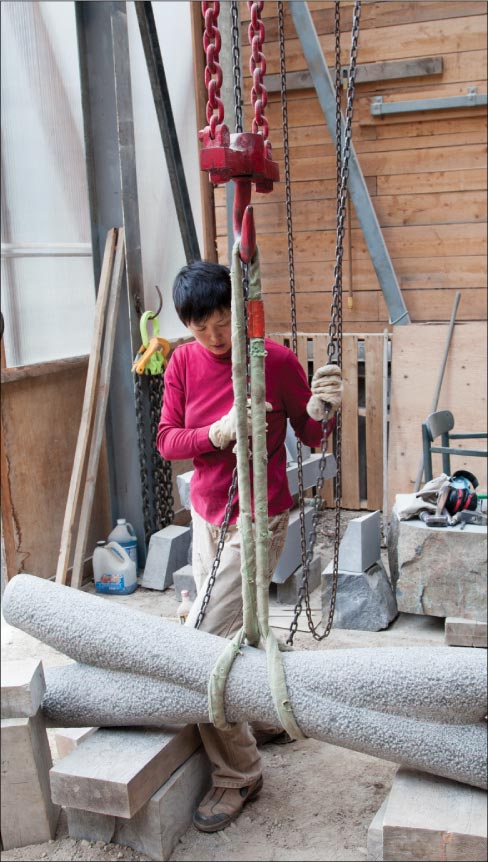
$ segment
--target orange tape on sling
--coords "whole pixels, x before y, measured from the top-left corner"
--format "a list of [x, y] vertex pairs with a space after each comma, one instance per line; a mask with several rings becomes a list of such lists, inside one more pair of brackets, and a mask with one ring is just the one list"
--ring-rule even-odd
[[264, 305], [262, 300], [249, 300], [247, 303], [248, 325], [248, 330], [249, 338], [260, 338], [264, 339], [265, 335], [265, 326]]

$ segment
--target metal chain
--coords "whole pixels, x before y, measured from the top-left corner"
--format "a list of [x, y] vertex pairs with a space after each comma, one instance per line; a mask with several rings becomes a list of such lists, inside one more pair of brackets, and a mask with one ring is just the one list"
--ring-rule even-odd
[[[354, 99], [361, 0], [355, 0], [351, 41], [350, 63], [348, 73], [346, 119], [344, 135], [344, 148], [341, 160], [341, 101], [342, 75], [340, 51], [340, 25], [339, 0], [335, 2], [335, 31], [336, 99], [336, 163], [341, 163], [340, 184], [338, 179], [336, 261], [332, 294], [333, 298], [328, 332], [329, 340], [327, 350], [329, 363], [336, 362], [341, 368], [342, 362], [342, 265], [346, 210]], [[335, 519], [333, 573], [330, 602], [327, 622], [323, 633], [319, 635], [313, 622], [308, 585], [308, 572], [312, 559], [318, 523], [323, 504], [321, 494], [323, 483], [323, 470], [325, 469], [326, 417], [322, 420], [323, 433], [318, 477], [322, 476], [322, 483], [316, 486], [313, 517], [303, 581], [300, 588], [287, 643], [291, 644], [298, 628], [298, 619], [301, 613], [304, 598], [309, 629], [317, 642], [325, 639], [329, 634], [332, 627], [336, 601], [338, 578], [338, 562], [340, 539], [340, 505], [342, 493], [342, 476], [341, 471], [342, 449], [342, 419], [340, 409], [336, 416], [336, 452], [337, 468], [335, 488]]]
[[[280, 58], [281, 99], [282, 113], [283, 141], [286, 213], [287, 226], [288, 260], [292, 346], [293, 352], [298, 355], [296, 292], [294, 257], [293, 232], [289, 146], [286, 71], [286, 62], [283, 1], [279, 0], [278, 7]], [[302, 576], [304, 580], [308, 577], [307, 558], [307, 542], [304, 505], [305, 507], [303, 480], [303, 451], [301, 441], [297, 438], [298, 503], [299, 509], [300, 540], [302, 567]]]
[[145, 537], [146, 544], [148, 544], [152, 533], [152, 510], [148, 479], [148, 470], [146, 454], [144, 443], [144, 418], [143, 405], [144, 401], [143, 382], [140, 375], [134, 374], [134, 388], [137, 432], [138, 436], [138, 448], [141, 488], [143, 513]]
[[231, 19], [231, 31], [232, 47], [233, 69], [234, 93], [235, 127], [235, 133], [243, 133], [243, 117], [242, 98], [241, 75], [240, 40], [239, 15], [239, 5], [238, 0], [232, 0], [230, 5]]
[[249, 42], [251, 46], [251, 54], [249, 67], [253, 80], [253, 85], [251, 91], [251, 103], [254, 109], [254, 117], [252, 125], [252, 133], [257, 134], [261, 126], [265, 145], [265, 154], [267, 158], [271, 158], [271, 146], [268, 140], [269, 130], [269, 124], [264, 114], [267, 104], [267, 91], [264, 85], [263, 81], [266, 70], [266, 60], [262, 48], [265, 38], [265, 31], [264, 24], [260, 16], [264, 6], [264, 0], [257, 2], [248, 0], [247, 4], [252, 16], [248, 29]]
[[210, 137], [214, 139], [217, 125], [222, 123], [224, 118], [224, 104], [220, 97], [223, 78], [222, 68], [219, 63], [219, 55], [221, 48], [221, 37], [218, 27], [218, 17], [220, 9], [220, 2], [210, 2], [203, 0], [201, 7], [205, 22], [203, 38], [203, 44], [206, 56], [205, 83], [208, 94], [208, 99], [206, 109], [206, 116], [210, 129]]
[[167, 526], [173, 521], [174, 513], [174, 506], [172, 472], [171, 463], [162, 457], [156, 448], [156, 440], [164, 394], [164, 374], [149, 375], [149, 394], [152, 449], [151, 456], [153, 484], [153, 491], [155, 514], [155, 532]]

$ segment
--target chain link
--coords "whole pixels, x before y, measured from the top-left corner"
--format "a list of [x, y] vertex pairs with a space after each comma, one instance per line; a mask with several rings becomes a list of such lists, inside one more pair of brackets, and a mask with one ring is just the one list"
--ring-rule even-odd
[[[340, 49], [340, 3], [336, 0], [335, 7], [335, 73], [336, 95], [336, 143], [337, 219], [336, 262], [334, 270], [333, 298], [328, 333], [328, 361], [342, 366], [342, 266], [349, 167], [354, 99], [361, 0], [355, 0], [351, 41], [350, 63], [348, 73], [347, 101], [343, 151], [341, 156], [342, 132], [341, 101], [342, 83], [342, 73]], [[303, 578], [298, 597], [287, 643], [292, 645], [298, 626], [298, 620], [305, 599], [308, 627], [315, 640], [320, 641], [328, 636], [332, 627], [336, 602], [338, 579], [338, 563], [340, 539], [340, 508], [342, 492], [342, 417], [340, 409], [336, 414], [335, 447], [337, 470], [335, 484], [335, 515], [333, 572], [330, 602], [324, 633], [319, 634], [313, 620], [310, 602], [308, 577], [316, 540], [318, 524], [323, 507], [322, 492], [326, 459], [326, 430], [327, 416], [321, 421], [323, 431], [319, 472], [314, 500], [314, 510], [307, 554], [303, 570]]]
[[155, 531], [162, 529], [172, 522], [174, 515], [174, 507], [172, 469], [170, 462], [162, 458], [156, 447], [156, 440], [164, 394], [164, 377], [162, 373], [158, 375], [148, 375], [149, 387], [150, 417], [152, 448], [151, 456], [153, 485], [153, 491], [155, 514], [155, 521], [154, 525]]
[[232, 0], [230, 5], [231, 19], [232, 57], [233, 67], [234, 97], [235, 125], [235, 133], [243, 133], [243, 118], [242, 97], [241, 74], [240, 39], [239, 14], [239, 5], [238, 0]]
[[210, 137], [214, 139], [217, 125], [222, 123], [224, 118], [224, 104], [220, 97], [223, 78], [222, 68], [219, 63], [219, 56], [221, 48], [221, 36], [218, 27], [218, 17], [220, 9], [220, 2], [210, 2], [203, 0], [201, 7], [205, 22], [203, 38], [203, 44], [206, 56], [205, 83], [208, 94], [208, 99], [206, 109], [206, 116], [210, 129]]
[[248, 30], [248, 34], [251, 51], [249, 66], [253, 81], [251, 92], [251, 103], [254, 109], [254, 117], [252, 125], [252, 133], [256, 134], [262, 128], [265, 145], [265, 154], [267, 158], [271, 158], [271, 146], [268, 140], [269, 130], [269, 125], [264, 113], [268, 100], [267, 91], [263, 82], [266, 69], [266, 60], [262, 48], [265, 38], [265, 29], [264, 24], [260, 16], [264, 6], [263, 0], [257, 2], [247, 1], [248, 8], [251, 13], [251, 18]]

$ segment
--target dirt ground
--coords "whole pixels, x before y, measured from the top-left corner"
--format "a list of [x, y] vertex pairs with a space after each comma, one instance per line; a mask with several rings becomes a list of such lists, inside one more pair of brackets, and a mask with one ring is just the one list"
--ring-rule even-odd
[[[191, 825], [173, 851], [170, 860], [200, 862], [224, 860], [292, 860], [334, 862], [365, 859], [368, 827], [390, 788], [397, 766], [393, 763], [313, 740], [305, 740], [284, 746], [268, 745], [262, 748], [264, 787], [259, 797], [248, 805], [241, 816], [223, 832], [205, 836]], [[375, 633], [333, 629], [328, 639], [318, 644], [309, 633], [298, 631], [294, 646], [299, 650], [426, 645], [430, 647], [442, 646], [444, 642], [444, 620], [401, 614], [387, 631]], [[124, 846], [69, 839], [65, 814], [61, 812], [56, 839], [45, 843], [1, 852], [1, 862], [45, 860], [92, 862], [96, 860], [145, 860], [150, 858]], [[9, 626], [2, 620], [2, 661], [39, 656], [48, 667], [68, 662], [66, 657], [20, 631]], [[173, 589], [160, 593], [140, 588], [131, 596], [106, 598], [141, 610], [170, 618], [175, 616], [178, 603]], [[331, 557], [331, 539], [333, 535], [333, 512], [325, 517], [321, 538], [321, 549], [327, 563]], [[54, 763], [57, 758], [54, 729], [48, 732]], [[342, 533], [350, 517], [358, 516], [357, 512], [343, 513]], [[286, 639], [286, 630], [276, 628], [276, 632], [281, 639]], [[313, 596], [312, 607], [321, 600], [317, 591]]]

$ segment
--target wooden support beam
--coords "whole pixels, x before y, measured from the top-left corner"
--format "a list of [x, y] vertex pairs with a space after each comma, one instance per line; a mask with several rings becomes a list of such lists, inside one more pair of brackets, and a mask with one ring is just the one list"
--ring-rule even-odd
[[99, 360], [105, 315], [105, 309], [109, 294], [114, 251], [118, 232], [114, 229], [110, 229], [107, 235], [96, 304], [94, 325], [81, 420], [74, 460], [61, 539], [56, 578], [57, 583], [65, 583], [69, 561], [69, 557], [74, 523], [81, 485], [84, 465], [88, 449], [91, 427], [95, 408], [96, 388], [99, 366]]
[[[357, 68], [356, 79], [357, 84], [418, 77], [441, 74], [443, 70], [443, 61], [441, 57], [426, 57], [410, 60], [399, 60], [362, 64], [358, 64]], [[314, 88], [313, 78], [309, 70], [286, 73], [286, 80], [287, 90], [297, 90]], [[266, 76], [266, 88], [268, 93], [279, 92], [281, 85], [281, 78], [279, 74]], [[342, 66], [343, 79], [347, 78], [348, 66]]]

